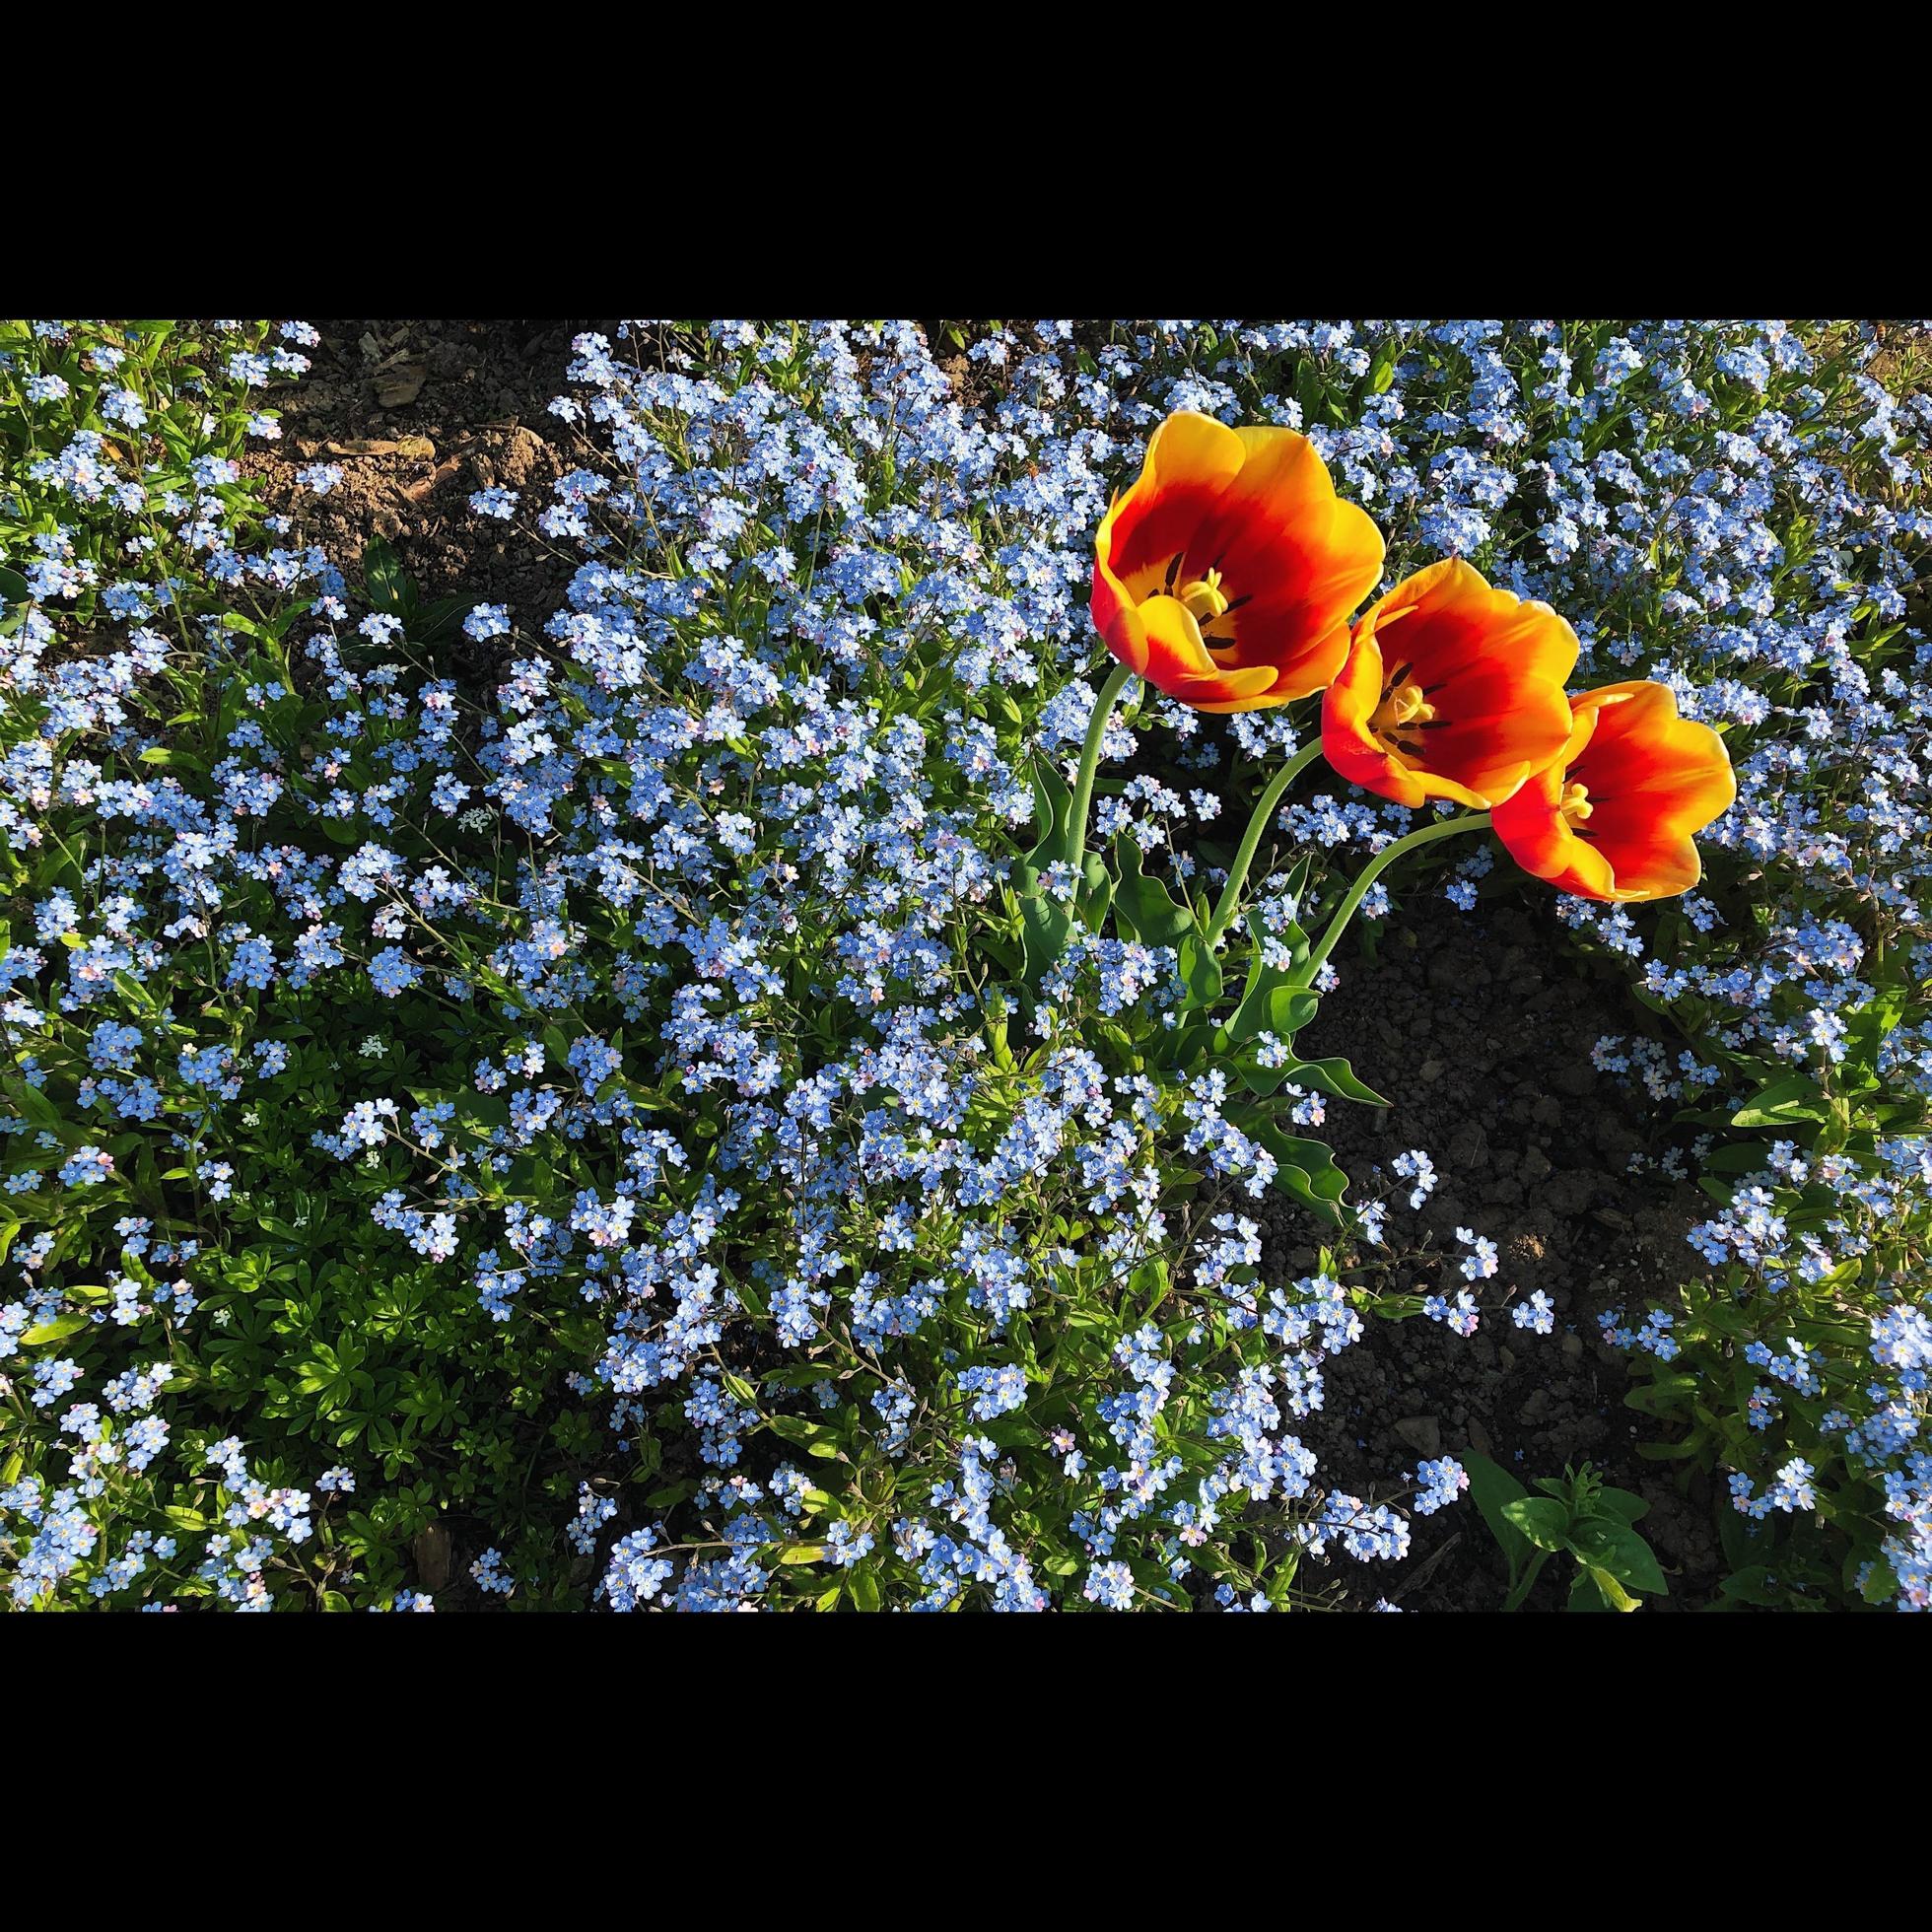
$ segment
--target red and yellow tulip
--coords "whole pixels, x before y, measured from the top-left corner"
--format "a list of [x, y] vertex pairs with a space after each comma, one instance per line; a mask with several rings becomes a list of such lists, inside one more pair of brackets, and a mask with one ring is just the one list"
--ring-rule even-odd
[[1736, 786], [1724, 742], [1709, 726], [1680, 718], [1672, 691], [1660, 683], [1645, 681], [1607, 686], [1571, 699], [1572, 726], [1561, 755], [1492, 813], [1493, 829], [1521, 866], [1565, 893], [1600, 901], [1641, 901], [1683, 894], [1698, 883], [1701, 863], [1691, 836], [1723, 813], [1736, 798]]
[[1286, 428], [1232, 429], [1198, 413], [1178, 412], [1155, 429], [1138, 480], [1114, 503], [1098, 531], [1091, 607], [1094, 623], [1114, 656], [1149, 684], [1200, 711], [1232, 712], [1282, 705], [1324, 688], [1342, 662], [1348, 647], [1347, 618], [1379, 577], [1385, 545], [1373, 521], [1358, 506], [1337, 499], [1327, 468], [1308, 440]]
[[1375, 603], [1356, 624], [1344, 663], [1325, 694], [1322, 723], [1322, 751], [1342, 777], [1412, 808], [1437, 797], [1484, 809], [1506, 799], [1532, 775], [1559, 755], [1570, 731], [1570, 711], [1562, 688], [1579, 653], [1570, 625], [1551, 607], [1490, 586], [1472, 566], [1450, 558], [1415, 573]]

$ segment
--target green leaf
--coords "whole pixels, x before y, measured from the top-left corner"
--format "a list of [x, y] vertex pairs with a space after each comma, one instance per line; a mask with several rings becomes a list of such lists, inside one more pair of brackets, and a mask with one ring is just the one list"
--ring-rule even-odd
[[1368, 1087], [1355, 1075], [1348, 1061], [1341, 1057], [1328, 1057], [1313, 1061], [1289, 1061], [1282, 1070], [1287, 1082], [1314, 1089], [1332, 1097], [1379, 1108], [1387, 1108], [1391, 1103]]
[[1606, 1486], [1598, 1491], [1597, 1502], [1600, 1511], [1612, 1512], [1625, 1523], [1632, 1524], [1649, 1512], [1650, 1505], [1644, 1498], [1630, 1491], [1615, 1486]]
[[1748, 1140], [1717, 1147], [1704, 1157], [1699, 1166], [1706, 1172], [1741, 1174], [1759, 1171], [1765, 1167], [1768, 1148], [1764, 1141]]
[[1771, 1586], [1772, 1573], [1766, 1565], [1759, 1564], [1749, 1566], [1723, 1578], [1719, 1584], [1720, 1594], [1729, 1599], [1761, 1607], [1773, 1607], [1782, 1600]]
[[1545, 1551], [1555, 1552], [1565, 1548], [1569, 1524], [1568, 1512], [1562, 1503], [1551, 1498], [1526, 1495], [1503, 1505], [1501, 1514], [1530, 1544]]
[[1881, 1558], [1874, 1561], [1871, 1571], [1860, 1589], [1860, 1594], [1865, 1602], [1877, 1605], [1891, 1604], [1897, 1596], [1898, 1588], [1895, 1574], [1887, 1561]]
[[66, 1315], [29, 1329], [19, 1338], [23, 1346], [35, 1346], [61, 1342], [92, 1327], [91, 1317], [83, 1312]]
[[1129, 833], [1122, 833], [1115, 841], [1116, 869], [1114, 893], [1114, 920], [1129, 937], [1149, 945], [1174, 945], [1196, 926], [1194, 912], [1176, 902], [1163, 882], [1142, 873], [1140, 846]]
[[371, 537], [364, 550], [363, 563], [365, 583], [370, 603], [380, 611], [391, 614], [400, 614], [409, 598], [405, 591], [412, 589], [402, 570], [398, 554], [384, 538]]
[[1588, 1567], [1580, 1565], [1572, 1578], [1565, 1608], [1570, 1613], [1607, 1613], [1612, 1607], [1611, 1603], [1598, 1585]]
[[[1572, 1585], [1568, 1606], [1571, 1611], [1601, 1607], [1625, 1613], [1637, 1610], [1641, 1606], [1620, 1584], [1616, 1576], [1608, 1570], [1587, 1564], [1579, 1572]], [[1598, 1606], [1579, 1601], [1579, 1595], [1585, 1592], [1596, 1595], [1600, 1601]]]
[[1593, 1515], [1571, 1529], [1568, 1541], [1579, 1558], [1596, 1569], [1606, 1570], [1628, 1588], [1662, 1595], [1670, 1593], [1668, 1583], [1643, 1538], [1625, 1521]]
[[765, 1417], [765, 1427], [784, 1440], [803, 1445], [818, 1442], [832, 1433], [824, 1426], [790, 1414], [773, 1414]]
[[1806, 1073], [1793, 1073], [1766, 1083], [1732, 1118], [1731, 1125], [1743, 1128], [1760, 1128], [1787, 1126], [1799, 1120], [1824, 1121], [1826, 1116], [1816, 1081]]
[[1626, 1390], [1623, 1400], [1625, 1406], [1639, 1413], [1661, 1419], [1672, 1419], [1684, 1415], [1698, 1386], [1696, 1378], [1687, 1375], [1658, 1375], [1652, 1383]]
[[1223, 987], [1222, 970], [1218, 959], [1200, 932], [1196, 930], [1184, 933], [1179, 944], [1179, 969], [1190, 994], [1183, 1010], [1208, 1008], [1220, 997]]

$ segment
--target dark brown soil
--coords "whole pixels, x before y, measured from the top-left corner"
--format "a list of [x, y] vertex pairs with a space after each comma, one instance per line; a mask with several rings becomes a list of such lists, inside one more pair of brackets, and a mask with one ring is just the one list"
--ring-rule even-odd
[[[1323, 1131], [1361, 1199], [1383, 1190], [1395, 1155], [1418, 1147], [1432, 1155], [1440, 1182], [1419, 1211], [1408, 1208], [1409, 1183], [1393, 1199], [1386, 1236], [1400, 1254], [1388, 1284], [1419, 1295], [1471, 1286], [1484, 1309], [1479, 1334], [1467, 1340], [1425, 1317], [1372, 1322], [1367, 1336], [1326, 1365], [1327, 1408], [1299, 1430], [1328, 1483], [1364, 1496], [1385, 1495], [1392, 1472], [1413, 1471], [1419, 1457], [1477, 1449], [1528, 1483], [1588, 1459], [1610, 1482], [1642, 1494], [1652, 1507], [1640, 1524], [1672, 1585], [1658, 1609], [1694, 1609], [1713, 1591], [1721, 1568], [1704, 1484], [1681, 1497], [1669, 1470], [1634, 1453], [1644, 1419], [1623, 1405], [1625, 1357], [1597, 1341], [1599, 1310], [1674, 1303], [1673, 1289], [1696, 1264], [1684, 1233], [1707, 1208], [1695, 1188], [1627, 1172], [1632, 1151], [1650, 1151], [1655, 1109], [1590, 1063], [1599, 1036], [1635, 1030], [1639, 1011], [1615, 982], [1585, 977], [1548, 899], [1501, 897], [1465, 916], [1444, 902], [1438, 884], [1409, 894], [1371, 967], [1345, 941], [1336, 958], [1344, 982], [1295, 1044], [1301, 1055], [1347, 1054], [1363, 1080], [1394, 1103], [1385, 1112], [1332, 1101]], [[1331, 1564], [1355, 1602], [1385, 1596], [1406, 1609], [1498, 1609], [1505, 1591], [1503, 1559], [1469, 1498], [1414, 1524], [1412, 1554], [1399, 1565]], [[1308, 1218], [1287, 1207], [1264, 1223], [1266, 1279], [1295, 1278], [1314, 1265]], [[1470, 1285], [1459, 1273], [1458, 1225], [1497, 1242], [1497, 1276]], [[1516, 1330], [1505, 1307], [1541, 1287], [1556, 1306], [1554, 1335]], [[1529, 1607], [1560, 1609], [1572, 1569], [1565, 1558], [1551, 1561]]]
[[[525, 513], [547, 504], [556, 478], [590, 461], [594, 453], [576, 429], [547, 412], [551, 399], [567, 392], [571, 337], [584, 330], [614, 331], [611, 321], [438, 321], [349, 320], [315, 322], [322, 342], [310, 352], [312, 372], [278, 400], [284, 439], [253, 456], [248, 467], [263, 478], [273, 507], [295, 516], [299, 539], [319, 545], [359, 592], [364, 549], [372, 534], [390, 540], [426, 602], [448, 597], [506, 604], [518, 627], [533, 633], [566, 601], [566, 587], [582, 557], [529, 533], [527, 513], [509, 524], [470, 515], [469, 494], [496, 485], [520, 491]], [[341, 465], [343, 483], [319, 499], [296, 485], [294, 472], [316, 461]]]

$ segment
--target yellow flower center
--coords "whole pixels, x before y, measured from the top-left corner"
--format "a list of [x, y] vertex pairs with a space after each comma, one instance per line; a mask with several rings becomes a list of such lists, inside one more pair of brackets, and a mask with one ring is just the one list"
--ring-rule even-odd
[[1595, 807], [1589, 800], [1587, 787], [1579, 782], [1570, 782], [1563, 790], [1559, 804], [1560, 814], [1573, 824], [1579, 824], [1589, 819], [1593, 814]]
[[1230, 601], [1221, 588], [1222, 579], [1218, 569], [1209, 569], [1205, 578], [1185, 583], [1176, 593], [1179, 600], [1203, 627], [1210, 625], [1227, 610]]
[[1408, 676], [1411, 666], [1405, 663], [1394, 672], [1384, 687], [1382, 698], [1370, 721], [1370, 730], [1405, 761], [1419, 758], [1424, 744], [1419, 732], [1439, 725], [1436, 707], [1427, 700], [1424, 687]]
[[1226, 592], [1218, 564], [1208, 569], [1203, 577], [1185, 578], [1181, 575], [1186, 552], [1178, 552], [1169, 560], [1162, 585], [1152, 592], [1153, 597], [1171, 596], [1194, 617], [1208, 649], [1214, 652], [1232, 651], [1238, 642], [1233, 635], [1209, 636], [1210, 629], [1224, 617], [1229, 617], [1252, 600], [1252, 593], [1230, 599]]

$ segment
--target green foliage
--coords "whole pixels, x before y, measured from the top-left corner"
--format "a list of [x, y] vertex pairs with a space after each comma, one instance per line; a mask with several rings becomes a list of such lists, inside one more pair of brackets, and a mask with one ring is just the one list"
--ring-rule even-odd
[[1508, 1567], [1509, 1586], [1503, 1610], [1520, 1610], [1551, 1555], [1568, 1552], [1576, 1564], [1565, 1607], [1571, 1611], [1634, 1611], [1640, 1607], [1636, 1593], [1668, 1594], [1668, 1584], [1650, 1549], [1634, 1526], [1649, 1509], [1648, 1503], [1630, 1491], [1603, 1484], [1587, 1462], [1558, 1479], [1537, 1478], [1534, 1493], [1490, 1459], [1471, 1450], [1461, 1459], [1469, 1475], [1471, 1495], [1501, 1550]]

